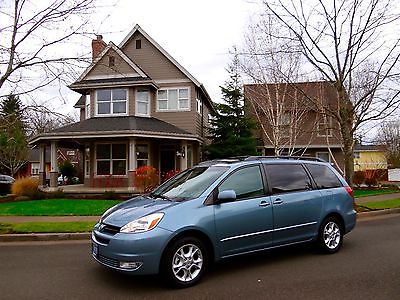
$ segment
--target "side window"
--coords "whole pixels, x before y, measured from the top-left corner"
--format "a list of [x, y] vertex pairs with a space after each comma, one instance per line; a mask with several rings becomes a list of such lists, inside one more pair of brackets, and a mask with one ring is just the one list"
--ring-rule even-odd
[[338, 178], [337, 177], [332, 170], [328, 167], [323, 165], [307, 164], [307, 168], [310, 172], [315, 181], [318, 188], [322, 189], [326, 188], [330, 188], [341, 187], [342, 185]]
[[299, 164], [266, 164], [265, 166], [267, 171], [268, 181], [271, 188], [273, 194], [286, 193], [290, 192], [308, 190], [312, 189], [311, 181], [309, 177], [303, 167]]
[[219, 187], [219, 192], [227, 190], [233, 190], [236, 192], [237, 200], [256, 197], [264, 195], [264, 189], [260, 167], [258, 166], [251, 166], [239, 170], [230, 175]]

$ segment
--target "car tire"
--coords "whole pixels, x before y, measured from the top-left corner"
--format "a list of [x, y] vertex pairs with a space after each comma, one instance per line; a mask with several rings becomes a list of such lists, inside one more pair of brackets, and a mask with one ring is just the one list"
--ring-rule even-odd
[[343, 243], [343, 229], [341, 223], [334, 217], [327, 217], [322, 223], [319, 231], [318, 242], [319, 249], [326, 254], [331, 254], [335, 253], [339, 251]]
[[162, 264], [162, 271], [163, 275], [170, 285], [177, 288], [185, 288], [196, 284], [202, 277], [207, 267], [208, 261], [208, 256], [206, 248], [203, 242], [197, 238], [193, 237], [184, 237], [173, 242], [166, 250]]

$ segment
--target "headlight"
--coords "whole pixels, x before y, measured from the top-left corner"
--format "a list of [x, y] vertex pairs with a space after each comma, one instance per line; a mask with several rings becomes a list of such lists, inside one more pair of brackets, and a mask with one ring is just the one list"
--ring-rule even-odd
[[121, 233], [134, 233], [145, 232], [150, 230], [156, 227], [163, 217], [165, 213], [154, 213], [130, 222], [122, 227], [120, 230]]

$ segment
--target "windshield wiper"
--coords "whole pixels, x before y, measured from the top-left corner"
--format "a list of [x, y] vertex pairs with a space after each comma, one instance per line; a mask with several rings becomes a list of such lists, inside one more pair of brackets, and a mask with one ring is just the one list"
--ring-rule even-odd
[[149, 196], [156, 199], [159, 198], [163, 199], [164, 200], [172, 201], [169, 197], [159, 194], [154, 193], [150, 193]]

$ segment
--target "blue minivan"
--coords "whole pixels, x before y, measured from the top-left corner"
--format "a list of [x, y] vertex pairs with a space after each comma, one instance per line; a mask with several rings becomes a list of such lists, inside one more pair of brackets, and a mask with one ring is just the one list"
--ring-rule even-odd
[[241, 157], [204, 162], [177, 175], [161, 185], [151, 193], [137, 197], [119, 204], [106, 211], [94, 228], [92, 234], [92, 256], [96, 261], [105, 266], [132, 274], [149, 274], [162, 273], [169, 282], [178, 287], [186, 287], [195, 284], [202, 276], [210, 263], [233, 256], [304, 242], [315, 242], [324, 253], [335, 253], [341, 248], [344, 235], [352, 230], [357, 222], [352, 189], [330, 164], [314, 159], [297, 159], [286, 157]]

